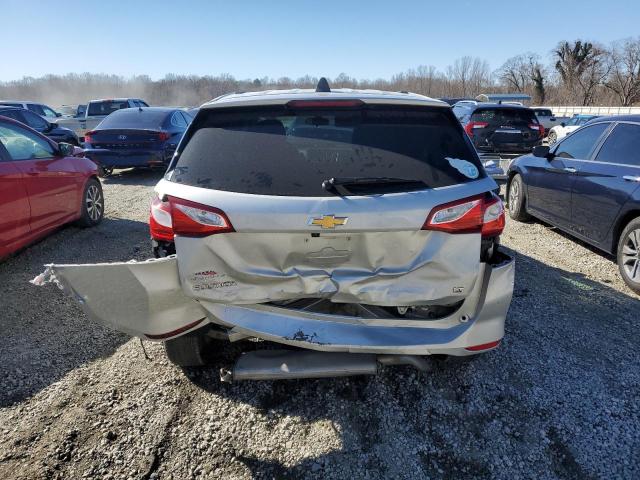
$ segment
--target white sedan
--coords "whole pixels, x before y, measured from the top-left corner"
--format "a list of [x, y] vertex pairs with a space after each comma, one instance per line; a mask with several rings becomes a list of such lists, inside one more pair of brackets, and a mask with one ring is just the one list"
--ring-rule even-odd
[[564, 122], [560, 125], [550, 128], [548, 135], [548, 144], [552, 145], [561, 139], [565, 137], [585, 124], [589, 121], [598, 117], [593, 115], [574, 115], [568, 122]]

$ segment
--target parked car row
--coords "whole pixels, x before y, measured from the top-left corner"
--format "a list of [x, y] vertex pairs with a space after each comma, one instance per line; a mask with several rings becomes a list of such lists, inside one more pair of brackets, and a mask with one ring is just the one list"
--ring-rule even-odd
[[[467, 357], [499, 347], [513, 290], [514, 261], [498, 242], [506, 222], [503, 204], [479, 154], [501, 150], [526, 153], [513, 161], [506, 174], [509, 215], [516, 221], [535, 216], [617, 257], [622, 277], [632, 290], [640, 293], [640, 116], [596, 118], [550, 147], [541, 145], [544, 129], [531, 109], [519, 105], [461, 102], [453, 106], [415, 94], [350, 90], [332, 92], [324, 78], [315, 91], [299, 90], [227, 95], [201, 106], [193, 122], [183, 109], [141, 106], [115, 110], [86, 135], [87, 154], [106, 167], [168, 164], [167, 172], [156, 187], [149, 223], [156, 261], [86, 265], [51, 265], [38, 282], [56, 279], [95, 319], [134, 336], [164, 342], [168, 359], [180, 366], [203, 365], [216, 341], [252, 337], [299, 349], [245, 353], [232, 370], [222, 373], [225, 379], [270, 379], [375, 372], [377, 364], [408, 364], [427, 369], [420, 355]], [[63, 203], [60, 184], [48, 204], [62, 222], [78, 220], [90, 225], [97, 207], [104, 208], [96, 165], [66, 143], [58, 145], [10, 119], [0, 118], [0, 136], [8, 175], [29, 181], [27, 168], [42, 171], [41, 161], [70, 162], [69, 196]], [[30, 207], [30, 224], [42, 219], [36, 207]], [[4, 228], [14, 234], [19, 222], [9, 219]], [[3, 197], [15, 212], [14, 190]], [[0, 182], [3, 188], [19, 188], [17, 182]], [[42, 195], [32, 186], [35, 205]]]

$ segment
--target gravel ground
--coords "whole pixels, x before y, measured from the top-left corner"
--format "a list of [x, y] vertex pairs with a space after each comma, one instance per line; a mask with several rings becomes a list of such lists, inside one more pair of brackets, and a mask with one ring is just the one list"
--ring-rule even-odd
[[[184, 372], [168, 363], [159, 344], [145, 343], [148, 360], [138, 341], [91, 323], [70, 299], [54, 287], [38, 288], [27, 283], [49, 262], [93, 262], [148, 258], [146, 218], [151, 189], [160, 175], [141, 172], [124, 172], [104, 181], [108, 215], [102, 225], [88, 231], [69, 226], [0, 265], [2, 296], [0, 350], [0, 479], [140, 478], [144, 479], [235, 478], [534, 478], [539, 479], [640, 478], [640, 379], [638, 298], [624, 286], [612, 261], [544, 225], [508, 223], [502, 242], [517, 254], [517, 279], [505, 340], [499, 349], [466, 364], [436, 364], [431, 374], [419, 374], [407, 367], [388, 367], [378, 377], [220, 384], [216, 367], [207, 370]], [[240, 348], [236, 345], [219, 353], [219, 364], [227, 362]]]

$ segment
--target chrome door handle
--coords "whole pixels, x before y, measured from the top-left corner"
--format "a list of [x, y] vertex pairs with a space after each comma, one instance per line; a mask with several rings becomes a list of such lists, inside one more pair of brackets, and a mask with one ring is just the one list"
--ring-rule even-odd
[[640, 176], [636, 176], [627, 175], [623, 176], [623, 178], [625, 181], [638, 182], [640, 182]]
[[564, 171], [570, 173], [576, 173], [577, 171], [577, 169], [572, 167], [567, 167], [563, 168]]

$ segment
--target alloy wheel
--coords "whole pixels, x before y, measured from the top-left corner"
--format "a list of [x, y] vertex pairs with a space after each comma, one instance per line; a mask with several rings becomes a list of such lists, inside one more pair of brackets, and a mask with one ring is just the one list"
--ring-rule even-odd
[[513, 181], [509, 187], [509, 208], [511, 211], [515, 211], [517, 203], [519, 200], [519, 195], [520, 195], [518, 182]]
[[622, 251], [622, 266], [629, 279], [630, 279], [634, 282], [640, 283], [640, 228], [629, 232], [625, 240]]
[[100, 219], [103, 209], [103, 204], [102, 195], [97, 185], [90, 185], [87, 191], [86, 200], [85, 198], [87, 212], [92, 221], [96, 221]]

